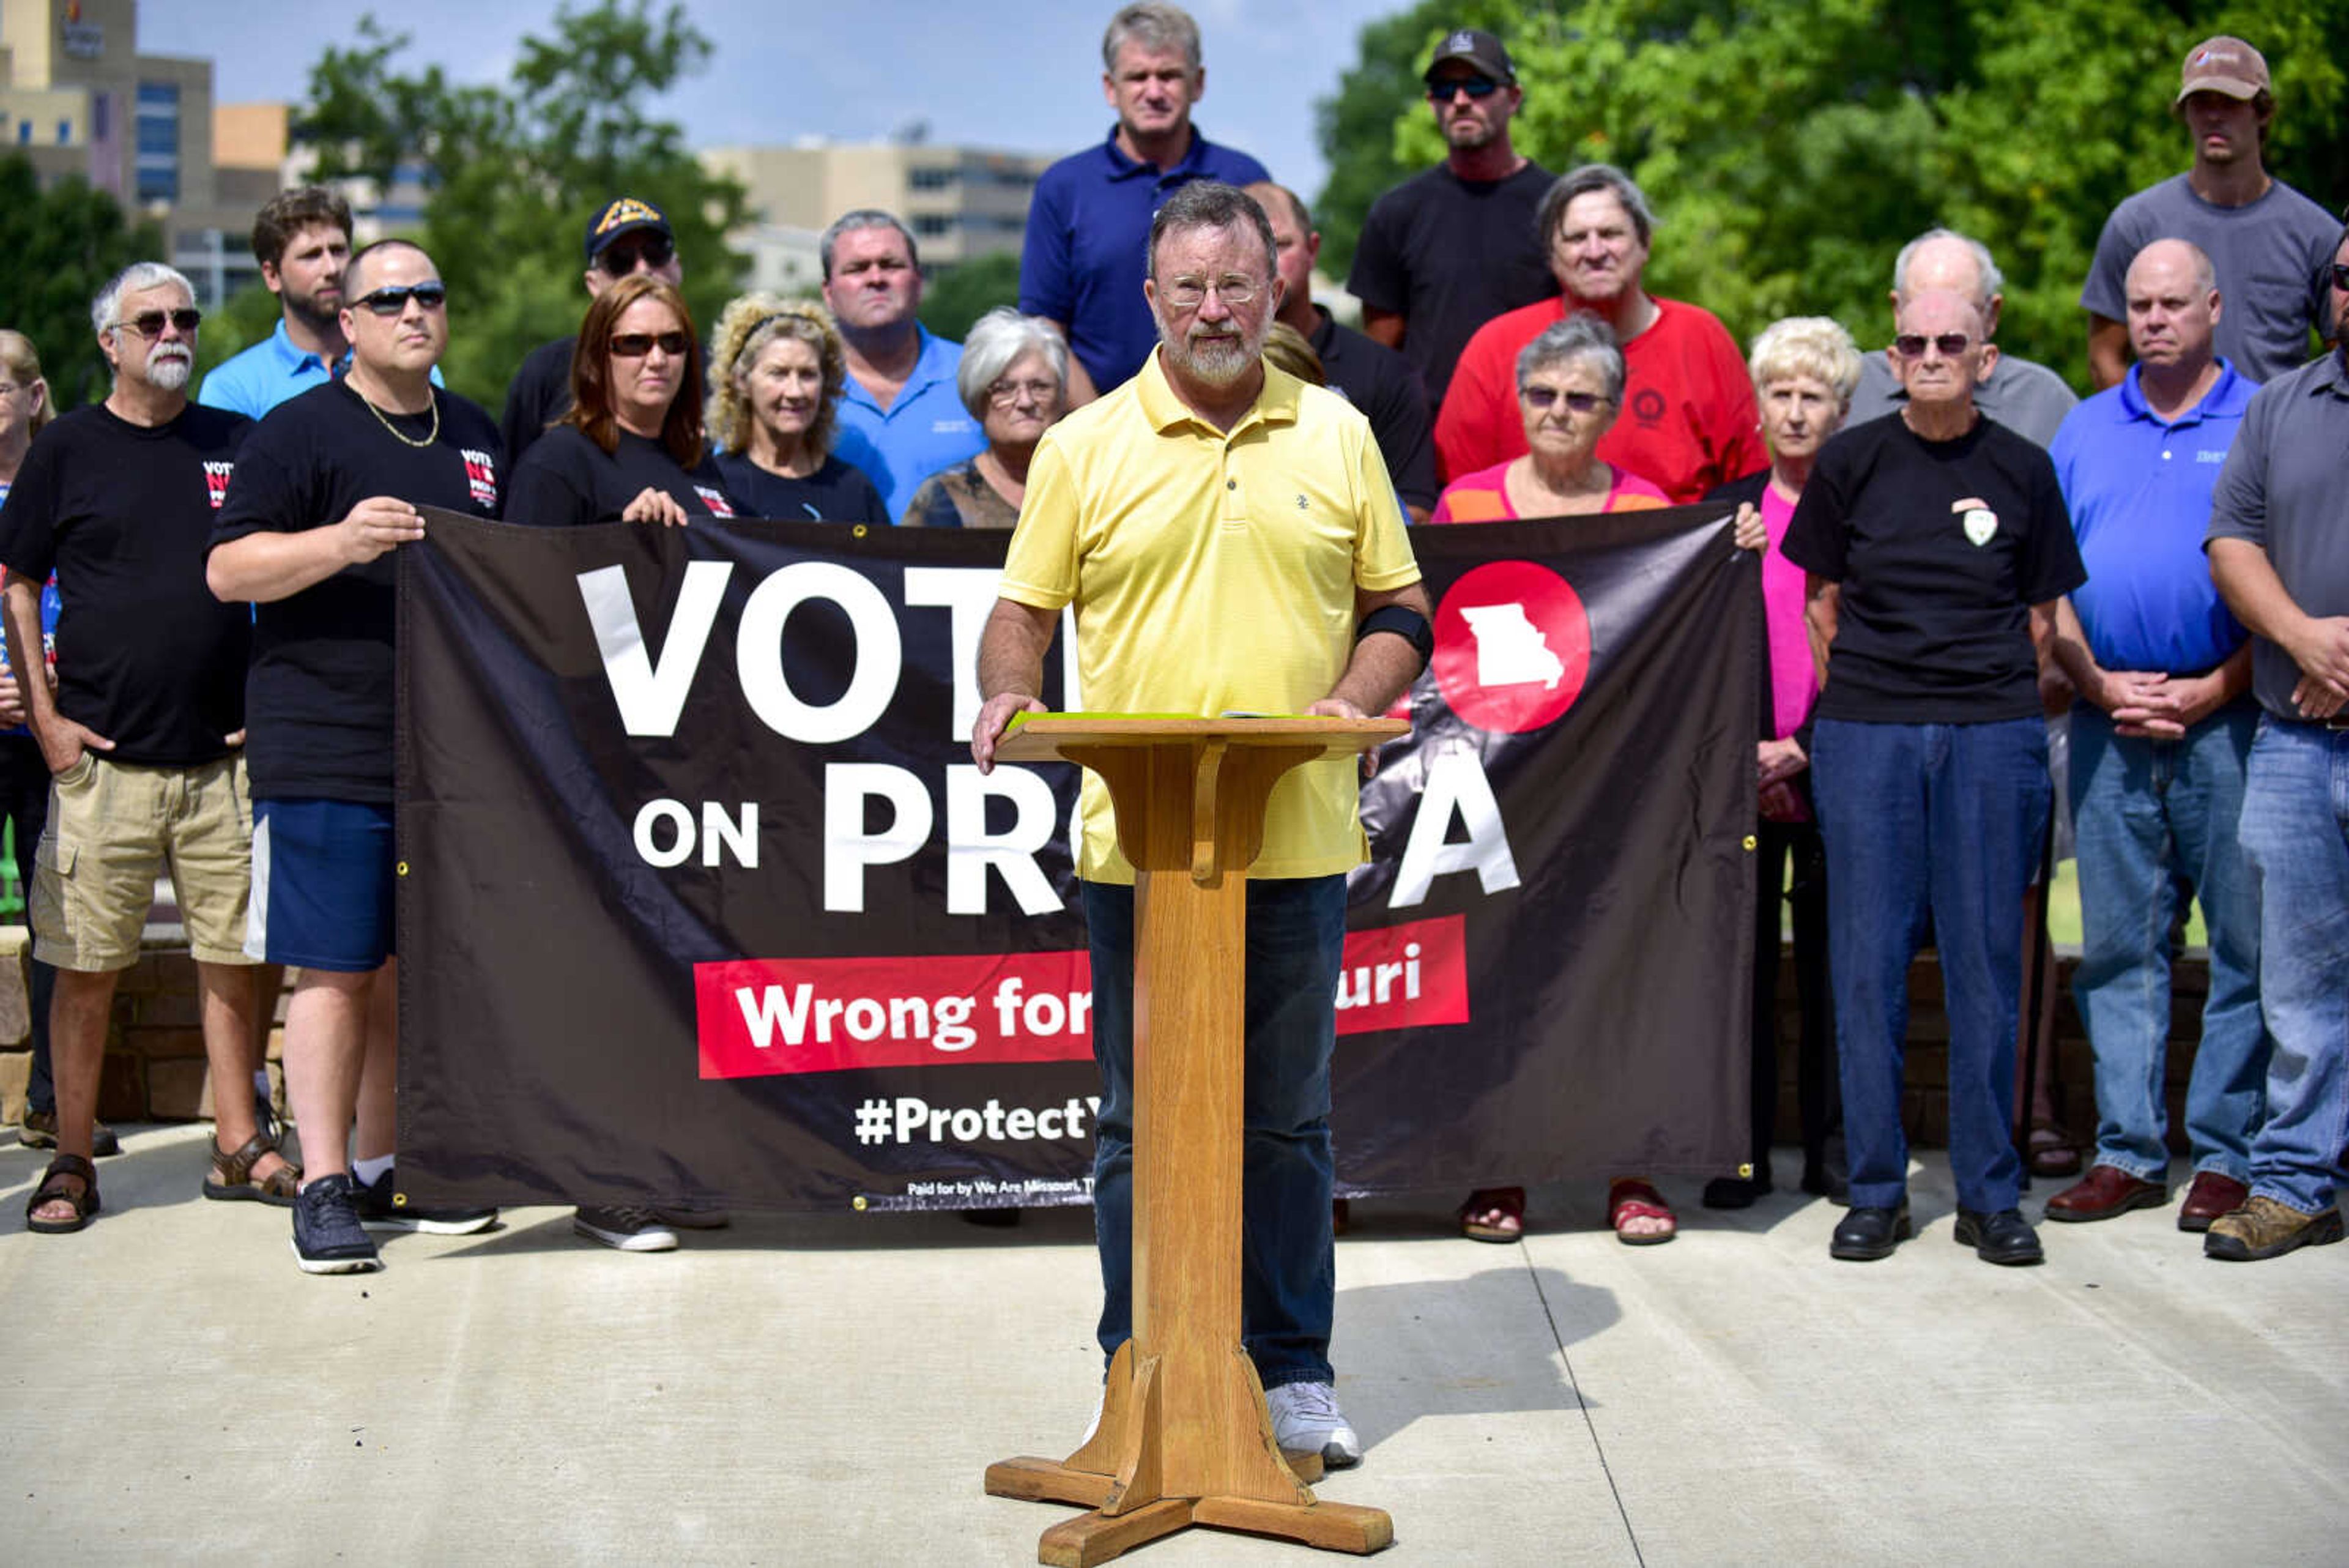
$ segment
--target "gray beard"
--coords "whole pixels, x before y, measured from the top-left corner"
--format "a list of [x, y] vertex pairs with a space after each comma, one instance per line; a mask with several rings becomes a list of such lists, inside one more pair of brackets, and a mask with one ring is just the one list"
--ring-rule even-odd
[[155, 388], [167, 392], [182, 390], [189, 382], [192, 370], [192, 357], [174, 357], [167, 358], [158, 357], [150, 358], [146, 368], [145, 379]]
[[1170, 337], [1162, 329], [1162, 342], [1170, 361], [1190, 378], [1211, 387], [1223, 388], [1237, 384], [1261, 358], [1261, 341], [1251, 344], [1245, 336], [1215, 339], [1201, 344]]

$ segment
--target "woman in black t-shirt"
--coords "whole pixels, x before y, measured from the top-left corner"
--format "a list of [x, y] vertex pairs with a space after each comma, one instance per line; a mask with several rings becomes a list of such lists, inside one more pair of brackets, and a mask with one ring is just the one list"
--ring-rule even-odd
[[673, 286], [646, 274], [616, 281], [593, 301], [584, 320], [572, 369], [574, 408], [530, 449], [513, 473], [505, 512], [508, 522], [548, 527], [623, 521], [683, 525], [695, 516], [731, 517], [740, 514], [704, 442], [701, 348], [684, 299]]
[[2011, 1139], [2023, 909], [2051, 801], [2034, 650], [2052, 626], [2054, 601], [2085, 580], [2056, 474], [2042, 450], [1979, 413], [1971, 391], [1996, 358], [1973, 302], [1948, 291], [1924, 291], [1901, 303], [1894, 354], [1909, 398], [1897, 413], [1845, 431], [1821, 451], [1780, 548], [1807, 576], [1814, 632], [1829, 649], [1811, 747], [1814, 799], [1826, 851], [1831, 983], [1837, 1025], [1852, 1209], [1835, 1231], [1830, 1255], [1856, 1261], [1885, 1257], [1909, 1233], [1902, 1094], [1908, 965], [1930, 933], [1939, 953], [1948, 1022], [1950, 1162], [1959, 1206], [1955, 1238], [1993, 1264], [2037, 1263], [2041, 1243], [2017, 1207], [2022, 1167]]
[[846, 371], [840, 339], [821, 309], [757, 293], [732, 301], [721, 316], [714, 345], [709, 378], [712, 435], [719, 452], [716, 462], [730, 490], [748, 514], [763, 518], [889, 524], [891, 515], [871, 478], [831, 452]]

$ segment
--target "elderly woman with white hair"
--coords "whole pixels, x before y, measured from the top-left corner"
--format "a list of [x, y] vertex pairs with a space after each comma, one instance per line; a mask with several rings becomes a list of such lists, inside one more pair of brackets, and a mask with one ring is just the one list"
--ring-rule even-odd
[[1519, 352], [1516, 369], [1526, 453], [1458, 477], [1441, 493], [1431, 524], [1485, 522], [1661, 507], [1670, 504], [1662, 489], [1647, 479], [1597, 459], [1596, 447], [1620, 413], [1626, 374], [1624, 358], [1613, 330], [1592, 313], [1577, 313], [1545, 329]]
[[831, 322], [818, 306], [754, 293], [730, 302], [719, 321], [709, 368], [709, 425], [728, 492], [754, 517], [888, 525], [891, 520], [878, 488], [866, 473], [832, 453], [838, 406], [846, 374], [842, 345]]
[[1826, 859], [1809, 790], [1809, 718], [1820, 687], [1806, 620], [1806, 576], [1779, 549], [1820, 449], [1844, 425], [1864, 362], [1849, 334], [1831, 318], [1812, 317], [1775, 321], [1754, 340], [1748, 367], [1758, 395], [1761, 431], [1771, 466], [1712, 491], [1705, 500], [1737, 504], [1736, 545], [1761, 552], [1768, 675], [1757, 753], [1758, 791], [1756, 939], [1751, 1033], [1752, 1136], [1748, 1170], [1708, 1182], [1702, 1199], [1708, 1208], [1745, 1208], [1774, 1189], [1769, 1153], [1779, 1087], [1775, 1018], [1783, 904], [1792, 907], [1795, 974], [1801, 1015], [1797, 1092], [1803, 1155], [1801, 1189], [1811, 1193], [1840, 1198], [1846, 1186], [1831, 1004], [1828, 990]]
[[957, 384], [966, 407], [981, 424], [988, 445], [975, 456], [925, 481], [909, 502], [901, 523], [906, 526], [1009, 529], [1016, 524], [1024, 496], [1029, 464], [1041, 434], [1066, 411], [1069, 352], [1063, 335], [1051, 321], [1005, 306], [987, 312], [966, 335]]

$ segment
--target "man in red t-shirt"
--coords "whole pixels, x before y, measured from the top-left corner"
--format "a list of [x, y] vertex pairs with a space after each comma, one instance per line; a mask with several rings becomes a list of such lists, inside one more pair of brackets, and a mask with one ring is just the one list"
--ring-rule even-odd
[[1543, 200], [1537, 220], [1563, 296], [1500, 315], [1479, 329], [1464, 350], [1438, 415], [1435, 435], [1444, 481], [1522, 455], [1526, 450], [1516, 388], [1516, 357], [1541, 331], [1576, 311], [1592, 312], [1613, 327], [1627, 360], [1624, 403], [1597, 457], [1661, 486], [1677, 504], [1695, 501], [1710, 489], [1767, 466], [1753, 389], [1737, 346], [1717, 317], [1700, 307], [1649, 296], [1641, 286], [1654, 221], [1637, 185], [1613, 166], [1591, 163], [1562, 176]]

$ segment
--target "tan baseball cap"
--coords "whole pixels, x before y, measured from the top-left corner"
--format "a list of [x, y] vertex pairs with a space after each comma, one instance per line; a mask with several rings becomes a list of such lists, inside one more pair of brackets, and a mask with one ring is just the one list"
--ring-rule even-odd
[[2219, 35], [2193, 47], [2186, 55], [2181, 72], [2181, 86], [2173, 106], [2198, 91], [2211, 91], [2246, 101], [2271, 88], [2270, 71], [2262, 56], [2251, 45], [2236, 37]]

